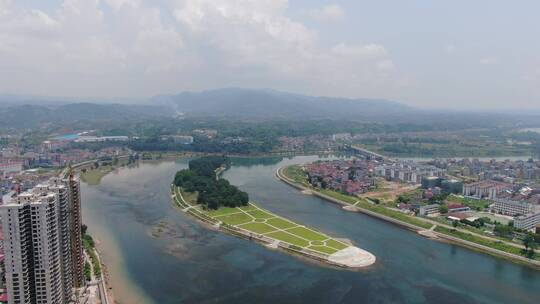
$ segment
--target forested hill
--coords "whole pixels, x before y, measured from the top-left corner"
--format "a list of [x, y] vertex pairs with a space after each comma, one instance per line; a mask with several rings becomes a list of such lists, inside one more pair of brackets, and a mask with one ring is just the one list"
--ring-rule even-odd
[[201, 176], [211, 177], [215, 178], [216, 170], [221, 167], [229, 168], [230, 164], [230, 159], [226, 157], [211, 156], [209, 157], [204, 157], [197, 159], [191, 160], [189, 163], [189, 170], [194, 172]]
[[72, 104], [52, 105], [31, 105], [25, 104], [14, 106], [0, 107], [0, 128], [38, 128], [51, 125], [62, 126], [67, 126], [74, 129], [79, 128], [97, 128], [101, 126], [114, 126], [121, 125], [127, 122], [155, 119], [170, 116], [170, 110], [164, 107], [160, 107], [145, 105], [105, 104], [81, 103], [70, 103]]
[[216, 178], [216, 170], [223, 166], [228, 167], [231, 161], [226, 157], [218, 157], [212, 156], [210, 157], [205, 157], [193, 160], [189, 162], [189, 169], [182, 170], [176, 173], [174, 181], [175, 185], [182, 188], [185, 192], [198, 192], [197, 202], [210, 209], [217, 209], [222, 206], [229, 207], [235, 207], [248, 205], [249, 197], [247, 193], [240, 190], [236, 187], [232, 185], [226, 180], [221, 178], [219, 179]]
[[306, 119], [321, 118], [366, 117], [373, 115], [381, 115], [386, 116], [410, 111], [414, 109], [398, 102], [379, 99], [355, 99], [324, 97], [317, 97], [267, 90], [257, 90], [232, 88], [198, 92], [186, 92], [176, 95], [159, 96], [153, 99], [154, 103], [175, 107], [176, 111], [191, 116], [221, 116], [243, 118]]

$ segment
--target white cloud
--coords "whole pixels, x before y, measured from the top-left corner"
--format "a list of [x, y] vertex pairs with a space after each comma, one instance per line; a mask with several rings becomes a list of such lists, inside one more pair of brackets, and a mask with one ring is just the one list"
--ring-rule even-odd
[[7, 14], [9, 11], [9, 5], [11, 4], [11, 0], [0, 0], [0, 16]]
[[451, 44], [448, 44], [444, 46], [444, 51], [448, 54], [452, 54], [456, 52], [457, 48], [455, 45]]
[[383, 46], [375, 44], [371, 44], [358, 46], [352, 46], [346, 45], [342, 43], [335, 46], [332, 51], [338, 55], [351, 55], [358, 58], [378, 58], [383, 57], [387, 55], [387, 51]]
[[308, 11], [307, 14], [314, 19], [321, 21], [331, 21], [340, 20], [344, 18], [345, 17], [345, 13], [341, 6], [334, 4], [330, 5], [327, 5], [320, 8]]
[[498, 58], [493, 56], [487, 56], [485, 57], [484, 57], [479, 60], [480, 64], [485, 65], [494, 65], [498, 63]]
[[105, 1], [107, 4], [115, 9], [119, 9], [124, 5], [129, 4], [127, 3], [135, 4], [133, 5], [138, 4], [138, 1], [136, 0], [105, 0]]
[[[287, 16], [288, 0], [171, 0], [160, 6], [137, 0], [65, 0], [60, 7], [47, 11], [37, 10], [21, 7], [16, 10], [6, 10], [6, 16], [0, 19], [0, 71], [0, 92], [53, 95], [98, 96], [137, 96], [229, 86], [268, 87], [284, 90], [302, 91], [313, 94], [349, 96], [378, 96], [380, 91], [389, 92], [399, 79], [398, 70], [385, 47], [378, 44], [355, 44], [341, 43], [331, 47], [322, 46], [316, 31]], [[5, 7], [6, 0], [0, 0], [0, 8]], [[105, 11], [106, 5], [113, 9]]]

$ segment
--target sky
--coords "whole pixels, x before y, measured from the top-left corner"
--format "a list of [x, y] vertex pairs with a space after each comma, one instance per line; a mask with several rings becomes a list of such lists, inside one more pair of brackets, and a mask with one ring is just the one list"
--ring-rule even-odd
[[141, 98], [157, 95], [229, 87], [264, 88], [312, 95], [360, 98], [381, 98], [403, 102], [417, 107], [465, 109], [515, 109], [540, 108], [540, 1], [470, 0], [435, 1], [431, 0], [352, 0], [334, 1], [312, 0], [0, 0], [0, 93], [7, 94], [74, 97]]

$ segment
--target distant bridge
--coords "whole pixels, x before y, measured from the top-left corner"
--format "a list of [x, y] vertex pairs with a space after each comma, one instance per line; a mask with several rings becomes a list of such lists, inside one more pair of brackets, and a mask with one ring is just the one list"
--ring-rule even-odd
[[368, 150], [358, 146], [353, 145], [349, 145], [349, 149], [355, 153], [359, 154], [367, 158], [367, 159], [371, 159], [381, 161], [386, 161], [391, 160], [387, 157], [382, 155]]

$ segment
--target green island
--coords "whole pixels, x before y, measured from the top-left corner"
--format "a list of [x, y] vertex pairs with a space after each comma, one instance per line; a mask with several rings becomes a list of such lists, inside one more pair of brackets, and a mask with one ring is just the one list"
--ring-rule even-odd
[[236, 236], [259, 242], [270, 248], [280, 249], [325, 263], [346, 268], [358, 268], [372, 265], [375, 261], [375, 257], [370, 253], [347, 243], [272, 213], [250, 202], [248, 194], [229, 184], [227, 180], [217, 177], [218, 173], [226, 170], [230, 163], [226, 157], [214, 157], [205, 157], [190, 161], [188, 169], [182, 170], [177, 173], [171, 188], [173, 202], [183, 211], [212, 226]]
[[[540, 254], [536, 254], [531, 257], [525, 257], [523, 249], [518, 245], [505, 242], [493, 237], [483, 236], [465, 229], [459, 229], [430, 219], [409, 215], [403, 213], [373, 202], [369, 198], [349, 195], [332, 190], [313, 187], [307, 180], [307, 176], [300, 165], [290, 165], [279, 169], [276, 173], [277, 177], [284, 182], [306, 193], [310, 193], [334, 203], [342, 205], [344, 209], [351, 211], [358, 211], [398, 225], [417, 232], [422, 235], [431, 238], [444, 240], [493, 255], [506, 258], [524, 264], [540, 267]], [[465, 202], [457, 197], [451, 197], [452, 201]], [[476, 204], [483, 205], [485, 201], [477, 201]]]

